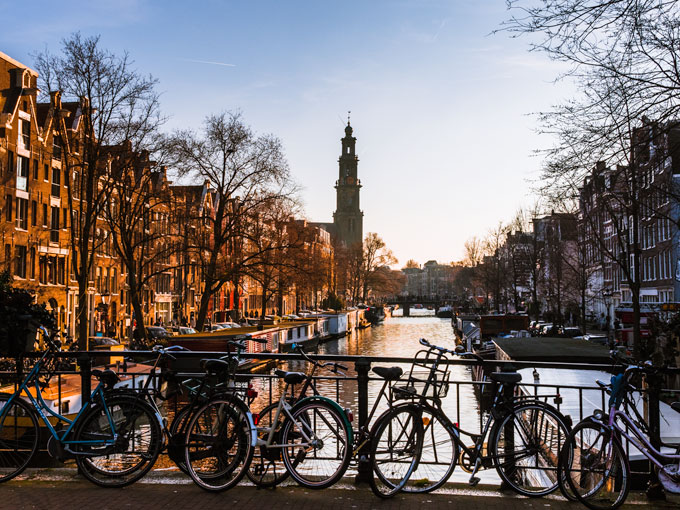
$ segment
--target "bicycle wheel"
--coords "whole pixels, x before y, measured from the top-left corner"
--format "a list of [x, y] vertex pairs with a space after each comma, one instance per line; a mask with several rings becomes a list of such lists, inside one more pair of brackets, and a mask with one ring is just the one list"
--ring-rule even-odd
[[549, 405], [535, 402], [517, 404], [510, 413], [500, 418], [495, 424], [490, 436], [490, 452], [499, 475], [508, 486], [521, 495], [536, 497], [548, 494], [557, 489], [558, 483], [557, 465], [560, 453], [570, 431], [565, 419], [560, 413]]
[[[275, 446], [282, 444], [281, 438], [282, 420], [279, 420], [274, 435], [274, 444], [272, 448], [265, 445], [256, 446], [254, 452], [247, 474], [248, 478], [255, 484], [260, 487], [272, 487], [277, 485], [288, 478], [289, 474], [284, 464], [282, 456], [282, 448]], [[271, 428], [278, 407], [278, 403], [273, 403], [263, 409], [259, 414], [257, 423], [259, 439], [266, 441], [270, 431], [261, 430]]]
[[630, 470], [628, 461], [620, 442], [606, 426], [592, 421], [582, 421], [575, 427], [568, 438], [568, 446], [573, 453], [568, 465], [563, 465], [568, 485], [579, 501], [592, 510], [616, 509], [625, 502], [630, 488]]
[[383, 415], [377, 423], [371, 438], [371, 463], [374, 475], [370, 479], [371, 488], [376, 495], [382, 498], [390, 498], [403, 488], [418, 465], [423, 442], [423, 422], [420, 410], [411, 406], [403, 406], [394, 409]]
[[177, 411], [173, 419], [168, 430], [169, 435], [167, 449], [168, 456], [177, 466], [183, 473], [189, 474], [185, 462], [185, 455], [184, 451], [185, 447], [185, 437], [188, 424], [191, 417], [191, 411], [197, 407], [189, 403]]
[[[565, 498], [570, 501], [579, 501], [576, 495], [572, 490], [568, 483], [567, 470], [565, 467], [570, 467], [574, 454], [573, 445], [577, 444], [569, 440], [569, 436], [568, 436], [562, 448], [558, 464], [558, 483], [560, 491]], [[580, 422], [591, 421], [592, 417], [588, 417]]]
[[402, 491], [408, 493], [425, 493], [433, 491], [445, 484], [454, 471], [458, 457], [458, 442], [452, 425], [448, 419], [436, 410], [423, 408], [421, 418], [423, 426], [423, 441], [420, 458], [416, 468], [410, 476]]
[[233, 400], [228, 398], [216, 398], [203, 405], [191, 418], [186, 433], [185, 462], [189, 474], [196, 484], [208, 491], [222, 491], [235, 486], [244, 476], [252, 459], [253, 451], [250, 440], [249, 427], [244, 415], [236, 408]]
[[303, 400], [291, 409], [291, 416], [284, 421], [281, 432], [282, 456], [284, 464], [288, 472], [300, 485], [314, 489], [320, 489], [332, 486], [343, 476], [349, 465], [352, 453], [351, 432], [346, 422], [346, 418], [333, 406], [321, 400], [307, 401]]
[[127, 395], [111, 395], [105, 397], [105, 402], [93, 405], [82, 417], [73, 438], [75, 442], [69, 445], [77, 453], [76, 458], [79, 469], [86, 478], [97, 485], [105, 487], [122, 487], [133, 483], [144, 476], [153, 466], [160, 452], [162, 445], [162, 429], [154, 410], [143, 400]]
[[11, 395], [5, 394], [0, 394], [0, 443], [0, 483], [9, 480], [23, 472], [38, 448], [39, 432], [37, 417], [33, 409], [17, 395], [9, 404], [8, 401]]

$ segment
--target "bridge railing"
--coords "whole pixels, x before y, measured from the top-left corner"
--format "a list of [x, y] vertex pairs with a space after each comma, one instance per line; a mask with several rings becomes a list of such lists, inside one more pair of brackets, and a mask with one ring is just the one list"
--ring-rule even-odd
[[[615, 372], [619, 369], [609, 364], [585, 364], [488, 360], [481, 362], [473, 360], [451, 359], [442, 361], [452, 366], [452, 376], [448, 393], [442, 405], [449, 418], [466, 430], [479, 433], [485, 423], [490, 381], [472, 381], [470, 366], [482, 365], [486, 371], [505, 370], [524, 372], [529, 379], [532, 371], [559, 370], [593, 372]], [[347, 374], [318, 374], [316, 378], [319, 391], [353, 412], [355, 429], [367, 424], [370, 408], [383, 380], [371, 375], [371, 367], [378, 365], [399, 365], [408, 370], [414, 358], [384, 356], [380, 357], [324, 354], [309, 356], [315, 359], [342, 363], [348, 366]], [[123, 358], [141, 362], [155, 359], [156, 353], [151, 351], [97, 352], [56, 353], [65, 365], [54, 371], [51, 384], [57, 395], [54, 406], [65, 414], [78, 411], [64, 406], [69, 401], [64, 389], [73, 387], [74, 377], [80, 386], [79, 402], [87, 400], [91, 391], [91, 369], [94, 361], [101, 363], [107, 357]], [[543, 384], [537, 381], [523, 381], [517, 385], [517, 390], [530, 395], [542, 396], [563, 413], [570, 416], [574, 424], [598, 409], [606, 409], [607, 393], [593, 382], [599, 374], [593, 374], [592, 384]], [[660, 446], [658, 440], [661, 435], [680, 443], [680, 416], [662, 401], [680, 399], [678, 390], [652, 387], [640, 389], [638, 395], [641, 399], [652, 433], [654, 446]], [[257, 411], [277, 399], [284, 388], [283, 382], [267, 370], [263, 372], [253, 371], [243, 374], [259, 392], [259, 398], [253, 405], [253, 410]], [[200, 378], [205, 375], [197, 368], [201, 359], [223, 357], [227, 352], [199, 352], [183, 351], [173, 353], [177, 370], [170, 369], [176, 378]], [[256, 369], [274, 364], [295, 370], [303, 370], [305, 362], [300, 354], [254, 353], [242, 355]], [[4, 385], [1, 391], [8, 392], [17, 386], [36, 355], [30, 354], [19, 360], [4, 360], [4, 366], [0, 363], [0, 380]], [[109, 366], [124, 377], [126, 385], [137, 389], [147, 377], [152, 377], [152, 387], [160, 389], [164, 381], [163, 370], [150, 374], [140, 371], [131, 371], [129, 364], [120, 362]], [[166, 402], [164, 409], [170, 419], [182, 403], [181, 398], [174, 398]], [[358, 479], [370, 476], [370, 468], [365, 465], [358, 465]], [[650, 474], [651, 465], [635, 467], [636, 472]], [[636, 452], [627, 444], [627, 452], [635, 458]], [[680, 373], [679, 369], [668, 369], [675, 374]]]

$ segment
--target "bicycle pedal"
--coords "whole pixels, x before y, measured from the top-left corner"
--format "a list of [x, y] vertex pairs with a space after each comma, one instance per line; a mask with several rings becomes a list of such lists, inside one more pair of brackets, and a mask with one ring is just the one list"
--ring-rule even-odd
[[481, 481], [479, 477], [471, 477], [468, 483], [471, 487], [475, 487]]

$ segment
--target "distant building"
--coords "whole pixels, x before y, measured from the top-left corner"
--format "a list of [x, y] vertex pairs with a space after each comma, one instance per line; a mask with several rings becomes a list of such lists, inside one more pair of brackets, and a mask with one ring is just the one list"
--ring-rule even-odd
[[428, 298], [444, 298], [453, 296], [453, 288], [455, 269], [452, 265], [440, 264], [435, 260], [430, 260], [424, 264], [422, 268], [403, 268], [402, 271], [406, 278], [404, 293], [410, 296], [418, 296]]

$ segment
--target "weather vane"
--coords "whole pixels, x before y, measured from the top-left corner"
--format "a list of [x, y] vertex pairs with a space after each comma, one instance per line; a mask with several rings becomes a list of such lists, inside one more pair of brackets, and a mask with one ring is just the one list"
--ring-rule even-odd
[[350, 125], [350, 117], [351, 111], [348, 111], [348, 125]]

